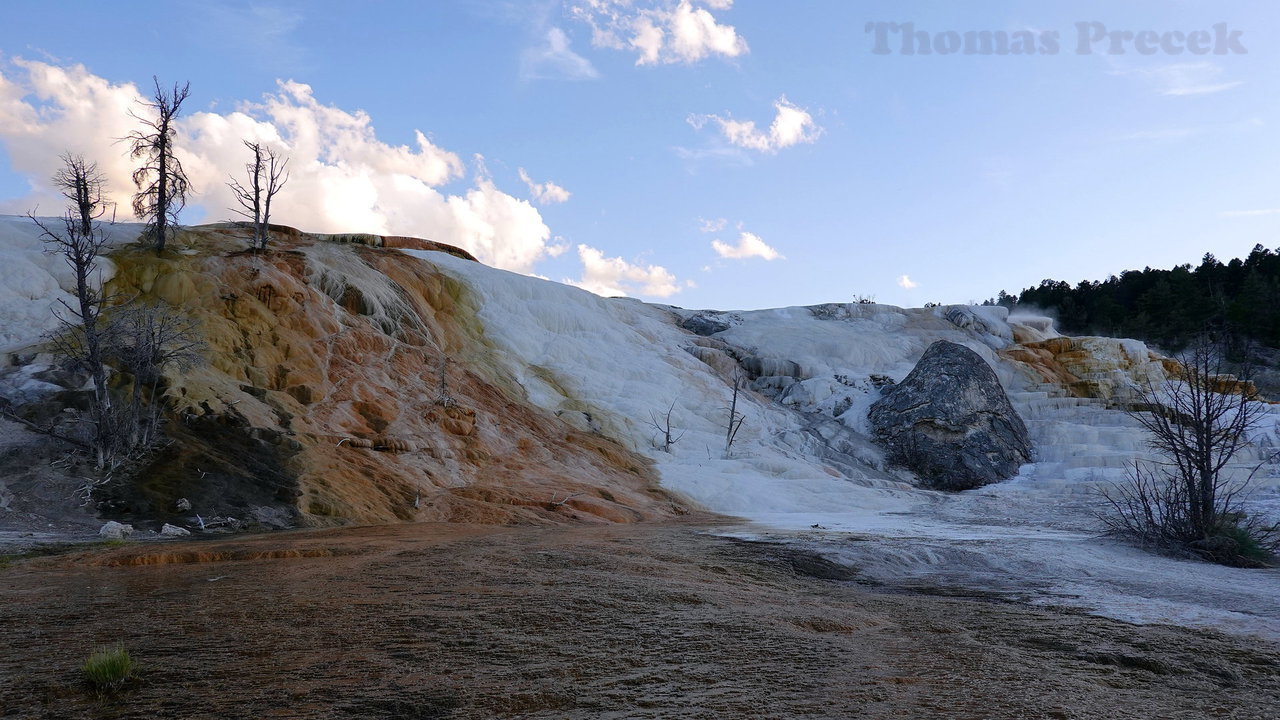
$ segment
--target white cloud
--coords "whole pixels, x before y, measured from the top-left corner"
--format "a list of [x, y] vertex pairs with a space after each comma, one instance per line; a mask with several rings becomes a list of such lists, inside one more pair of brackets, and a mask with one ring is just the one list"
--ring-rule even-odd
[[1275, 215], [1280, 215], [1280, 208], [1270, 208], [1266, 209], [1247, 210], [1231, 211], [1226, 211], [1219, 213], [1219, 216], [1225, 218], [1250, 217], [1255, 217]]
[[561, 236], [557, 235], [547, 247], [547, 253], [550, 257], [555, 258], [561, 256], [570, 248], [570, 244]]
[[[206, 209], [205, 222], [228, 218], [234, 202], [225, 180], [242, 172], [245, 159], [241, 139], [255, 139], [282, 149], [290, 158], [291, 180], [278, 199], [272, 219], [310, 231], [416, 235], [466, 248], [487, 264], [519, 272], [530, 272], [535, 263], [553, 251], [547, 244], [552, 234], [535, 207], [497, 188], [478, 159], [470, 188], [448, 193], [437, 188], [465, 174], [466, 167], [457, 155], [434, 144], [425, 134], [416, 131], [414, 146], [385, 144], [376, 137], [371, 118], [363, 112], [350, 112], [317, 102], [309, 85], [281, 81], [276, 92], [227, 114], [195, 111], [192, 99], [178, 125], [177, 148], [195, 192], [190, 201]], [[0, 203], [0, 212], [23, 212], [39, 204], [42, 212], [52, 213], [63, 201], [48, 183], [62, 153], [69, 150], [97, 163], [108, 178], [107, 196], [118, 204], [120, 220], [129, 218], [132, 164], [118, 140], [137, 126], [128, 111], [139, 111], [140, 92], [133, 84], [113, 84], [80, 66], [60, 67], [46, 63], [13, 59], [18, 73], [0, 74], [0, 138], [14, 171], [27, 177], [33, 188], [30, 195]]]
[[703, 218], [698, 218], [699, 231], [705, 233], [713, 233], [722, 231], [727, 226], [727, 219], [721, 218], [710, 220]]
[[581, 244], [576, 247], [583, 266], [583, 277], [576, 281], [568, 279], [563, 281], [602, 296], [644, 295], [658, 297], [667, 297], [678, 292], [681, 288], [675, 276], [665, 268], [655, 265], [641, 265], [628, 262], [619, 257], [606, 258], [601, 250]]
[[786, 258], [764, 242], [762, 238], [752, 232], [742, 231], [736, 244], [730, 245], [719, 240], [713, 240], [711, 245], [719, 257], [729, 259], [745, 259], [756, 257], [769, 261]]
[[544, 43], [529, 48], [521, 55], [520, 76], [524, 80], [551, 79], [582, 80], [599, 78], [599, 73], [589, 60], [571, 50], [568, 37], [564, 31], [557, 27], [552, 27], [547, 30]]
[[1183, 96], [1209, 94], [1225, 91], [1242, 85], [1244, 81], [1234, 81], [1222, 82], [1220, 78], [1224, 71], [1223, 66], [1210, 62], [1195, 62], [1193, 63], [1177, 63], [1140, 68], [1121, 68], [1110, 71], [1111, 75], [1136, 77], [1146, 82], [1160, 94], [1171, 96]]
[[823, 131], [817, 126], [809, 112], [789, 102], [784, 96], [774, 102], [775, 116], [767, 131], [758, 130], [754, 121], [740, 121], [715, 115], [693, 115], [688, 118], [688, 123], [696, 129], [701, 129], [708, 120], [718, 124], [725, 139], [733, 145], [750, 150], [773, 153], [781, 149], [802, 143], [814, 143]]
[[522, 181], [527, 185], [534, 200], [541, 205], [546, 205], [562, 203], [570, 199], [571, 193], [562, 187], [550, 181], [539, 183], [534, 182], [523, 168], [518, 168], [518, 174]]
[[64, 199], [48, 184], [48, 178], [58, 169], [60, 155], [64, 152], [85, 156], [90, 162], [96, 162], [108, 179], [107, 198], [119, 204], [122, 220], [131, 217], [129, 209], [133, 189], [130, 179], [133, 167], [118, 139], [127, 135], [137, 124], [127, 113], [138, 108], [139, 93], [133, 85], [114, 85], [103, 79], [92, 75], [81, 64], [65, 68], [14, 58], [11, 62], [23, 80], [0, 73], [0, 139], [9, 157], [12, 170], [27, 177], [34, 191], [17, 202], [4, 203], [0, 211], [14, 213], [24, 212], [38, 205], [43, 214], [58, 214]]
[[896, 283], [901, 287], [908, 290], [918, 287], [918, 283], [910, 279], [908, 275], [904, 274], [899, 276]]
[[732, 58], [749, 52], [747, 44], [733, 26], [719, 23], [711, 11], [726, 11], [732, 7], [732, 0], [703, 0], [703, 8], [691, 0], [658, 0], [647, 7], [638, 7], [630, 0], [581, 0], [571, 7], [572, 14], [592, 28], [592, 41], [595, 46], [636, 52], [636, 65], [683, 63], [694, 63], [713, 55]]

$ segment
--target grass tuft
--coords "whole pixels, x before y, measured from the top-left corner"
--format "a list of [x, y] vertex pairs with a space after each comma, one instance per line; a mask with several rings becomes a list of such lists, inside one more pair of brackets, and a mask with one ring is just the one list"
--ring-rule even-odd
[[93, 652], [83, 664], [82, 671], [88, 684], [101, 695], [120, 691], [133, 676], [136, 664], [122, 644], [118, 643], [112, 646], [104, 646]]

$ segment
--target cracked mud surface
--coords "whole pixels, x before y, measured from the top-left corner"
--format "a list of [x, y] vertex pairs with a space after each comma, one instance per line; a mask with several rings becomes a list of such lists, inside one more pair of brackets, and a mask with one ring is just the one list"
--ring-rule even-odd
[[[697, 523], [575, 528], [505, 528], [417, 524], [278, 534], [217, 541], [137, 545], [83, 554], [22, 560], [0, 571], [0, 718], [861, 718], [1280, 718], [1280, 648], [1250, 639], [1166, 627], [1140, 626], [983, 599], [890, 592], [844, 579], [843, 571], [780, 546], [745, 543], [711, 535]], [[122, 641], [140, 665], [140, 676], [122, 695], [97, 699], [79, 681], [78, 666], [95, 646]]]

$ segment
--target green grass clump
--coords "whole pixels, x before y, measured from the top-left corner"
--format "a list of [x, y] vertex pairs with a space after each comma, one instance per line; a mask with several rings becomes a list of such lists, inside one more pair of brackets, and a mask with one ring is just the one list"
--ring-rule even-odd
[[118, 691], [133, 677], [136, 664], [122, 644], [102, 647], [91, 654], [82, 666], [82, 671], [88, 683], [101, 695]]
[[1219, 530], [1219, 535], [1230, 540], [1234, 545], [1234, 554], [1237, 561], [1229, 564], [1250, 567], [1268, 567], [1275, 559], [1275, 555], [1264, 543], [1265, 538], [1259, 538], [1258, 533], [1250, 532], [1250, 528], [1242, 527], [1236, 523], [1223, 525]]

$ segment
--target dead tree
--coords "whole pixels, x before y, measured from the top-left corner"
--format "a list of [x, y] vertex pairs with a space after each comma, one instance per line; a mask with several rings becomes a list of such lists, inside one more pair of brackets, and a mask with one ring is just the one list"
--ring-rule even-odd
[[165, 369], [184, 370], [194, 366], [202, 359], [203, 344], [198, 338], [194, 325], [189, 319], [179, 316], [165, 305], [134, 305], [123, 310], [113, 320], [117, 342], [112, 352], [122, 371], [133, 377], [130, 398], [122, 423], [125, 434], [124, 443], [131, 455], [154, 446], [159, 437], [160, 401], [158, 390]]
[[651, 420], [649, 424], [662, 436], [662, 444], [660, 449], [666, 452], [670, 452], [671, 447], [679, 441], [684, 436], [685, 432], [683, 431], [674, 436], [671, 424], [671, 417], [674, 407], [674, 400], [661, 420], [651, 412]]
[[450, 361], [449, 357], [445, 355], [441, 355], [438, 371], [438, 393], [436, 403], [445, 408], [452, 408], [457, 406], [457, 401], [450, 395], [448, 384], [448, 366]]
[[96, 163], [87, 162], [83, 156], [72, 154], [68, 152], [59, 157], [64, 165], [53, 176], [54, 185], [73, 206], [69, 210], [74, 212], [79, 223], [79, 234], [86, 237], [93, 234], [94, 224], [105, 212], [105, 205], [103, 194], [106, 178], [98, 169]]
[[1262, 407], [1249, 396], [1248, 383], [1223, 374], [1219, 349], [1203, 336], [1179, 357], [1183, 375], [1180, 380], [1142, 386], [1137, 395], [1140, 409], [1130, 414], [1149, 434], [1149, 446], [1165, 459], [1159, 463], [1133, 466], [1125, 480], [1103, 493], [1110, 511], [1101, 518], [1111, 531], [1165, 549], [1192, 554], [1226, 564], [1245, 564], [1262, 559], [1248, 556], [1273, 554], [1280, 542], [1280, 525], [1246, 514], [1240, 506], [1241, 496], [1253, 474], [1242, 483], [1232, 483], [1228, 467], [1249, 440], [1248, 435], [1257, 423]]
[[105, 181], [94, 163], [88, 163], [83, 157], [64, 154], [63, 166], [53, 177], [54, 184], [72, 204], [58, 222], [50, 222], [27, 214], [40, 230], [42, 239], [52, 252], [62, 257], [75, 276], [75, 298], [72, 304], [60, 299], [54, 313], [62, 326], [61, 331], [52, 337], [51, 343], [55, 352], [69, 360], [74, 367], [88, 374], [92, 381], [93, 391], [90, 412], [93, 431], [89, 444], [94, 453], [97, 466], [102, 469], [110, 460], [117, 446], [105, 360], [105, 348], [109, 343], [110, 330], [102, 322], [105, 298], [97, 280], [98, 259], [106, 243], [106, 237], [95, 221], [103, 212], [102, 190]]
[[252, 154], [252, 160], [246, 164], [247, 184], [242, 184], [234, 178], [228, 183], [240, 207], [232, 210], [248, 219], [253, 224], [254, 236], [252, 242], [254, 250], [265, 250], [270, 239], [269, 228], [272, 202], [275, 196], [285, 185], [289, 178], [287, 170], [288, 159], [280, 157], [273, 148], [245, 140], [244, 144]]
[[171, 229], [177, 225], [177, 215], [185, 205], [190, 186], [185, 172], [174, 151], [175, 121], [189, 92], [189, 83], [179, 87], [176, 83], [171, 90], [162, 88], [157, 78], [153, 78], [155, 85], [153, 97], [141, 104], [155, 116], [145, 118], [131, 111], [130, 115], [143, 124], [143, 129], [134, 131], [124, 138], [130, 142], [130, 154], [135, 159], [142, 159], [142, 164], [133, 172], [133, 180], [137, 190], [132, 203], [134, 214], [147, 222], [147, 233], [153, 240], [158, 253], [163, 251]]
[[733, 387], [731, 404], [728, 409], [728, 416], [726, 432], [725, 455], [728, 456], [737, 434], [745, 420], [745, 415], [736, 410], [741, 388], [745, 382], [746, 378], [740, 369], [735, 371], [732, 380]]

